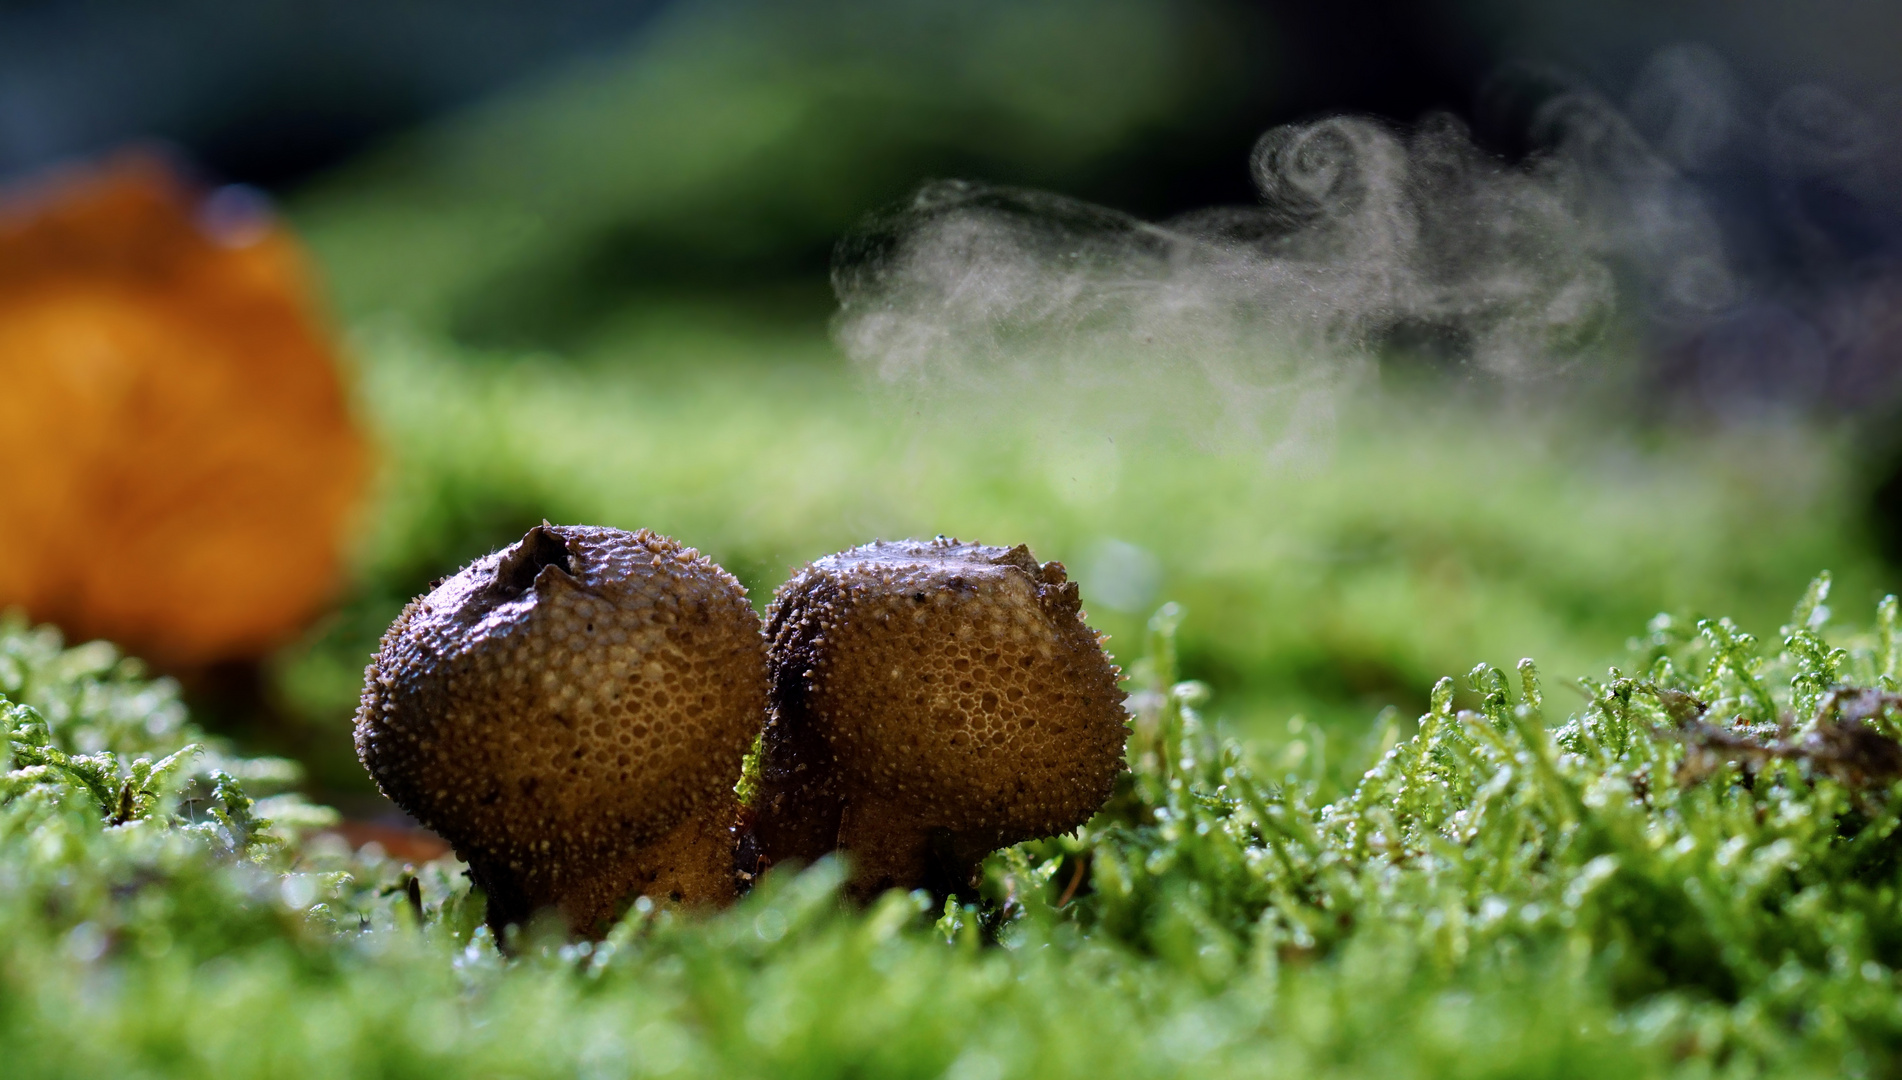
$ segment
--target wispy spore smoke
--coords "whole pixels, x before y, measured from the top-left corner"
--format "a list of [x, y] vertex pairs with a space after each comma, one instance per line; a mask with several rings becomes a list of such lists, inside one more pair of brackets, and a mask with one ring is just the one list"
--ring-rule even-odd
[[1259, 206], [1209, 209], [1155, 224], [1054, 194], [957, 182], [936, 183], [841, 246], [835, 269], [839, 341], [879, 381], [916, 390], [1017, 392], [1051, 378], [1070, 395], [1137, 384], [1131, 412], [1169, 411], [1206, 432], [1277, 436], [1327, 411], [1334, 392], [1362, 377], [1376, 356], [1414, 358], [1522, 385], [1592, 365], [1611, 328], [1621, 349], [1641, 343], [1638, 384], [1724, 405], [1744, 401], [1859, 407], [1888, 396], [1902, 361], [1901, 188], [1892, 99], [1866, 111], [1824, 88], [1799, 88], [1758, 109], [1713, 54], [1691, 47], [1657, 56], [1621, 111], [1600, 95], [1552, 74], [1525, 70], [1500, 78], [1487, 109], [1533, 151], [1512, 166], [1478, 149], [1458, 119], [1432, 115], [1408, 131], [1350, 116], [1271, 130], [1252, 155]]

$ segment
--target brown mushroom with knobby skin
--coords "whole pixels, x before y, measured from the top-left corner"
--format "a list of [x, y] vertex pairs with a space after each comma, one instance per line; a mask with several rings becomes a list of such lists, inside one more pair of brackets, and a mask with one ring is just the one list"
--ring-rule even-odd
[[518, 544], [480, 559], [408, 606], [387, 632], [369, 669], [354, 732], [359, 756], [387, 796], [451, 843], [489, 899], [488, 923], [497, 931], [552, 908], [583, 934], [598, 934], [639, 894], [700, 906], [728, 903], [734, 895], [733, 832], [739, 807], [731, 791], [764, 710], [766, 687], [760, 620], [737, 581], [707, 559], [659, 534], [545, 525], [532, 529]]
[[853, 861], [853, 891], [862, 897], [890, 887], [959, 891], [970, 886], [979, 860], [997, 847], [1075, 829], [1102, 807], [1123, 764], [1127, 728], [1117, 672], [1081, 613], [1079, 594], [1059, 563], [1038, 564], [1025, 546], [1007, 549], [941, 539], [870, 544], [815, 561], [781, 588], [768, 614], [771, 705], [762, 744], [752, 843], [762, 864], [843, 849]]

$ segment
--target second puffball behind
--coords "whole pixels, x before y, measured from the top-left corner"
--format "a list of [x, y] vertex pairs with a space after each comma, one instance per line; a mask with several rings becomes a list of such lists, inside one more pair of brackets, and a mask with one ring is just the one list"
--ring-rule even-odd
[[763, 860], [810, 859], [842, 847], [854, 862], [854, 891], [864, 896], [887, 887], [962, 890], [984, 855], [1000, 846], [1066, 831], [1084, 823], [1103, 805], [1123, 764], [1126, 729], [1117, 672], [1081, 615], [1077, 588], [1058, 563], [1039, 564], [1024, 546], [1007, 549], [941, 539], [869, 544], [815, 561], [783, 586], [769, 612], [771, 710], [763, 739], [756, 834]]

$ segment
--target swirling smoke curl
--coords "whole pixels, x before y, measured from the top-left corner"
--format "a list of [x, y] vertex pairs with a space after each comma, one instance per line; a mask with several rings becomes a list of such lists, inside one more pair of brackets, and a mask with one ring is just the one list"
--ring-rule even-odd
[[842, 243], [835, 261], [836, 337], [850, 357], [881, 383], [922, 395], [998, 401], [1048, 390], [1110, 422], [1166, 415], [1209, 438], [1281, 439], [1327, 420], [1341, 391], [1365, 381], [1380, 359], [1422, 362], [1512, 387], [1562, 386], [1615, 369], [1627, 392], [1718, 407], [1862, 408], [1893, 397], [1902, 360], [1902, 153], [1883, 116], [1900, 98], [1864, 110], [1827, 88], [1799, 87], [1758, 109], [1713, 53], [1690, 46], [1655, 57], [1620, 110], [1597, 92], [1549, 72], [1523, 69], [1497, 79], [1480, 112], [1511, 123], [1528, 152], [1514, 164], [1481, 150], [1458, 118], [1433, 114], [1408, 130], [1363, 117], [1339, 117], [1273, 129], [1257, 143], [1251, 165], [1261, 202], [1151, 222], [1055, 194], [963, 182], [936, 182]]

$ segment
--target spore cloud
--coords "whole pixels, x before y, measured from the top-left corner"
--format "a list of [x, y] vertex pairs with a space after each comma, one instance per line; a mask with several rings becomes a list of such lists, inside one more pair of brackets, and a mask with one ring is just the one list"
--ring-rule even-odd
[[1857, 408], [1888, 395], [1901, 357], [1888, 329], [1902, 329], [1897, 144], [1879, 115], [1831, 89], [1800, 86], [1759, 107], [1713, 53], [1692, 46], [1660, 53], [1635, 82], [1624, 108], [1561, 75], [1529, 67], [1502, 73], [1481, 102], [1480, 120], [1527, 150], [1514, 162], [1482, 150], [1459, 118], [1436, 113], [1407, 128], [1350, 115], [1279, 127], [1260, 138], [1250, 164], [1261, 201], [1151, 222], [1056, 194], [960, 181], [934, 182], [842, 243], [835, 261], [836, 335], [848, 355], [879, 383], [930, 399], [993, 402], [1053, 395], [1102, 417], [1168, 417], [1206, 438], [1283, 439], [1327, 418], [1340, 391], [1363, 380], [1379, 358], [1445, 368], [1513, 387], [1541, 387], [1616, 371], [1624, 386], [1727, 408], [1740, 401]]

